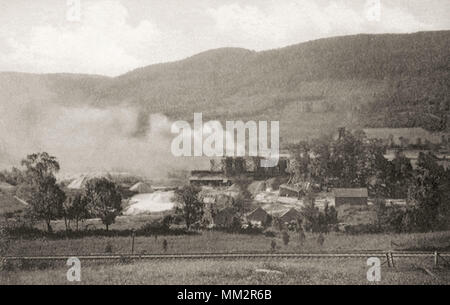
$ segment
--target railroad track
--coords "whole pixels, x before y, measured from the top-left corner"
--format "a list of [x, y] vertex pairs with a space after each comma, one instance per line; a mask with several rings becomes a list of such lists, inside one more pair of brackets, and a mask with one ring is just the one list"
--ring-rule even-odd
[[450, 252], [418, 252], [396, 251], [386, 251], [378, 250], [376, 251], [369, 251], [338, 253], [203, 253], [181, 254], [125, 254], [101, 254], [79, 255], [58, 255], [36, 256], [6, 256], [1, 258], [9, 261], [20, 260], [36, 260], [47, 261], [66, 260], [70, 257], [76, 257], [81, 260], [119, 260], [123, 259], [132, 260], [181, 260], [224, 259], [281, 259], [304, 259], [309, 258], [313, 259], [354, 258], [363, 258], [374, 257], [385, 258], [389, 256], [392, 258], [436, 258], [437, 256], [445, 261], [450, 260]]

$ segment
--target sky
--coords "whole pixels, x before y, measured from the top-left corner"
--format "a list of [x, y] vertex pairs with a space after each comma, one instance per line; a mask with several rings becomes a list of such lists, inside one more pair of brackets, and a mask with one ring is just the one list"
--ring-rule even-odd
[[450, 1], [444, 0], [248, 0], [85, 0], [0, 0], [0, 71], [14, 71], [36, 73], [80, 73], [116, 76], [142, 66], [183, 59], [206, 50], [223, 47], [240, 47], [257, 51], [282, 47], [318, 38], [365, 33], [408, 33], [412, 32], [450, 29]]

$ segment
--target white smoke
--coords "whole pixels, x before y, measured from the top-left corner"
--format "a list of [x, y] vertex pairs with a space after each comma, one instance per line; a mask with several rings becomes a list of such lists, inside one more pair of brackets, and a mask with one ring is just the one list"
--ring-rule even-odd
[[[154, 178], [162, 178], [172, 171], [195, 168], [204, 166], [205, 160], [175, 157], [171, 154], [170, 145], [174, 135], [170, 133], [171, 122], [167, 117], [161, 114], [150, 114], [144, 123], [138, 109], [124, 106], [118, 106], [101, 109], [87, 106], [79, 107], [70, 107], [57, 105], [52, 103], [35, 101], [29, 101], [22, 103], [0, 103], [0, 110], [2, 114], [0, 124], [0, 167], [17, 166], [26, 155], [35, 152], [45, 151], [57, 157], [61, 165], [61, 173], [79, 173], [101, 171], [120, 171], [129, 172]], [[142, 133], [142, 124], [146, 125]], [[137, 136], [136, 130], [140, 130]]]

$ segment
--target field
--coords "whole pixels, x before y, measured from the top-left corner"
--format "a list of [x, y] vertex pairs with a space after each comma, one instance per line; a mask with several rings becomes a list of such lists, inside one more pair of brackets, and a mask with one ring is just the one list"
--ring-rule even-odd
[[[226, 261], [213, 260], [177, 261], [143, 261], [132, 263], [118, 263], [90, 265], [82, 265], [80, 284], [185, 284], [194, 285], [217, 284], [322, 284], [326, 285], [343, 284], [373, 284], [367, 281], [367, 273], [368, 267], [364, 259], [337, 259], [323, 260], [309, 259], [305, 260], [256, 261], [252, 260]], [[433, 277], [415, 265], [419, 263], [430, 268], [431, 262], [426, 263], [409, 260], [403, 260], [394, 268], [389, 268], [383, 265], [381, 269], [381, 281], [376, 284], [450, 284], [450, 274], [449, 269], [433, 269]], [[65, 279], [68, 268], [61, 262], [51, 269], [7, 272], [0, 278], [0, 284], [72, 284]]]
[[[366, 277], [367, 270], [366, 259], [360, 258], [346, 259], [342, 258], [324, 259], [271, 259], [222, 260], [204, 259], [206, 260], [112, 261], [95, 262], [82, 261], [82, 284], [368, 284]], [[268, 237], [261, 235], [232, 234], [215, 231], [207, 231], [192, 235], [168, 236], [136, 236], [135, 241], [135, 254], [166, 253], [233, 252], [269, 252], [271, 243], [274, 239], [277, 246], [276, 253], [291, 252], [297, 253], [342, 252], [349, 250], [433, 250], [448, 251], [450, 247], [450, 232], [441, 232], [418, 234], [388, 234], [348, 235], [341, 233], [331, 233], [326, 235], [324, 244], [320, 246], [317, 242], [317, 234], [308, 234], [306, 239], [301, 245], [295, 233], [291, 232], [289, 245], [284, 245], [280, 237]], [[77, 255], [99, 253], [104, 253], [110, 244], [112, 253], [131, 253], [131, 236], [93, 236], [84, 238], [62, 239], [42, 238], [34, 240], [18, 239], [11, 244], [7, 255]], [[382, 266], [382, 281], [378, 284], [450, 284], [450, 269], [442, 263], [438, 269], [433, 269], [433, 258], [419, 259], [403, 258], [397, 261], [396, 268], [389, 268], [385, 265]], [[2, 272], [0, 284], [67, 284], [66, 273], [68, 268], [63, 261], [47, 263], [25, 264]], [[163, 240], [167, 240], [168, 247], [165, 253], [162, 246]], [[428, 274], [422, 267], [432, 270], [433, 275]], [[268, 273], [256, 271], [259, 269], [268, 269]]]
[[[164, 239], [168, 244], [167, 253], [232, 252], [267, 252], [271, 250], [271, 242], [275, 240], [277, 247], [276, 252], [286, 252], [303, 253], [330, 251], [363, 250], [430, 250], [450, 251], [450, 231], [418, 234], [370, 234], [350, 235], [342, 233], [330, 233], [325, 236], [325, 241], [321, 247], [317, 242], [317, 234], [307, 233], [305, 241], [301, 244], [295, 232], [290, 232], [290, 240], [288, 245], [284, 245], [280, 236], [268, 237], [261, 234], [256, 235], [236, 234], [214, 231], [204, 231], [193, 235], [157, 236], [136, 236], [134, 250], [138, 254], [164, 253], [162, 245]], [[25, 239], [18, 239], [13, 241], [8, 250], [8, 255], [75, 255], [104, 253], [107, 245], [111, 245], [112, 253], [131, 253], [131, 236], [90, 236], [82, 238], [55, 239], [51, 238]]]

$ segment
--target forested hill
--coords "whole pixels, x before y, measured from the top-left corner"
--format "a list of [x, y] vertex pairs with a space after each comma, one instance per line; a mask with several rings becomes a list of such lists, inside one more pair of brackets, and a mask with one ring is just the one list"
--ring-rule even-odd
[[361, 127], [423, 127], [430, 130], [448, 130], [450, 67], [450, 31], [401, 34], [359, 35], [321, 39], [274, 50], [258, 52], [243, 49], [227, 48], [207, 51], [180, 61], [143, 67], [114, 78], [94, 76], [55, 74], [49, 75], [34, 75], [14, 73], [0, 73], [0, 104], [10, 99], [14, 100], [20, 93], [20, 98], [61, 103], [67, 105], [87, 104], [92, 106], [107, 107], [114, 105], [135, 105], [145, 113], [163, 113], [172, 118], [192, 119], [194, 112], [203, 112], [205, 117], [224, 120], [249, 119], [279, 120], [282, 128], [282, 138], [290, 140], [314, 136], [321, 132], [331, 131], [338, 126]]

